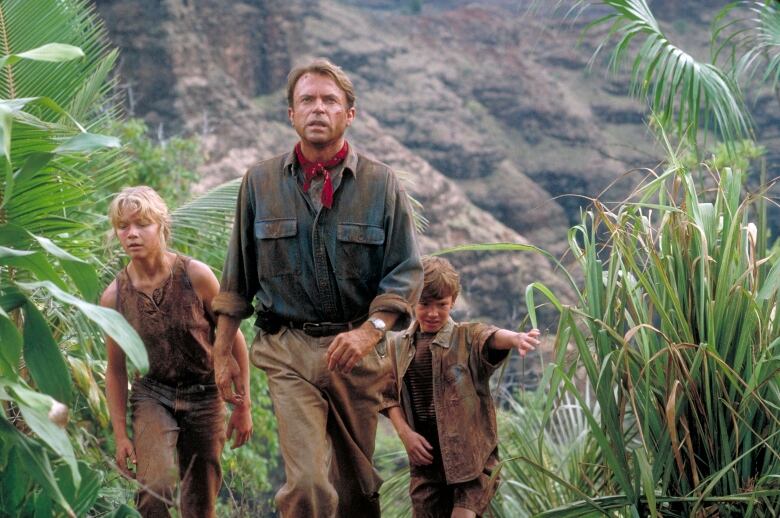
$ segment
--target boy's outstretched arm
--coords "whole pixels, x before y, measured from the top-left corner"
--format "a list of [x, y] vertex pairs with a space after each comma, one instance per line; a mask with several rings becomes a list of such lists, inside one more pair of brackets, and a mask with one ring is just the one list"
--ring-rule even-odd
[[523, 356], [532, 351], [540, 344], [539, 337], [540, 333], [538, 329], [533, 329], [526, 333], [520, 332], [520, 333], [504, 329], [500, 329], [493, 334], [488, 344], [489, 347], [497, 350], [506, 350], [514, 348]]
[[409, 458], [410, 464], [418, 466], [430, 465], [433, 461], [432, 452], [433, 448], [425, 438], [411, 429], [407, 422], [402, 409], [398, 406], [387, 408], [387, 414], [393, 425], [407, 452]]

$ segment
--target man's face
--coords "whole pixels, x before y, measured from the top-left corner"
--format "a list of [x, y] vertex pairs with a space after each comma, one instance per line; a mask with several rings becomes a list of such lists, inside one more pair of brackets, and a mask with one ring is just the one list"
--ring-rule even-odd
[[415, 316], [420, 325], [422, 331], [428, 333], [438, 332], [444, 325], [448, 319], [454, 302], [453, 297], [451, 295], [438, 299], [422, 299], [415, 305]]
[[345, 92], [338, 87], [333, 79], [326, 75], [306, 73], [295, 84], [292, 108], [288, 108], [288, 115], [290, 120], [303, 143], [316, 148], [324, 148], [339, 143], [347, 128], [355, 117], [355, 107], [348, 108]]

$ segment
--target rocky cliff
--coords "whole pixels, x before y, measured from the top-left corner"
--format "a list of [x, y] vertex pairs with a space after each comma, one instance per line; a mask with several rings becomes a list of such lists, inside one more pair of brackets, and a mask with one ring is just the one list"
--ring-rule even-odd
[[[566, 249], [566, 231], [590, 198], [615, 182], [606, 200], [620, 200], [640, 176], [624, 172], [656, 165], [663, 154], [655, 148], [644, 124], [644, 106], [625, 97], [625, 79], [586, 70], [593, 44], [576, 45], [580, 27], [561, 23], [550, 14], [527, 14], [522, 3], [499, 0], [477, 3], [446, 0], [424, 2], [419, 13], [416, 2], [283, 0], [101, 0], [97, 2], [115, 44], [122, 49], [121, 80], [127, 93], [128, 110], [167, 132], [201, 135], [207, 159], [200, 191], [240, 175], [252, 162], [290, 148], [296, 139], [287, 119], [283, 88], [289, 67], [317, 56], [327, 56], [351, 75], [358, 93], [358, 116], [349, 138], [358, 147], [405, 173], [410, 193], [421, 202], [429, 225], [420, 240], [425, 253], [459, 244], [503, 241], [535, 244], [558, 255]], [[521, 296], [528, 282], [542, 281], [566, 299], [571, 294], [547, 261], [536, 255], [512, 253], [461, 253], [450, 257], [463, 272], [464, 294], [459, 316], [486, 318], [506, 326], [525, 313]], [[764, 127], [774, 128], [771, 116]]]

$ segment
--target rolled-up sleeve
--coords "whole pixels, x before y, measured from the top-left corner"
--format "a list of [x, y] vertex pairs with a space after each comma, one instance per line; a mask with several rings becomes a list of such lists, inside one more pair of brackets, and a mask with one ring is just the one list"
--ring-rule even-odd
[[256, 248], [254, 236], [255, 201], [251, 186], [251, 168], [243, 178], [237, 199], [236, 212], [230, 242], [225, 261], [219, 294], [215, 297], [212, 304], [215, 313], [222, 314], [241, 319], [247, 318], [253, 314], [252, 302], [259, 286], [257, 272]]
[[412, 210], [406, 194], [394, 174], [389, 174], [388, 181], [385, 214], [385, 227], [386, 235], [384, 257], [382, 268], [383, 275], [377, 294], [370, 304], [369, 314], [381, 311], [399, 314], [392, 330], [403, 330], [410, 324], [412, 316], [412, 306], [417, 303], [422, 289], [423, 273], [414, 227]]
[[480, 379], [488, 379], [508, 356], [511, 350], [498, 350], [492, 349], [489, 345], [491, 340], [499, 328], [495, 326], [486, 324], [473, 324], [469, 331], [472, 348], [472, 361], [476, 363], [472, 372], [478, 373]]
[[388, 353], [386, 360], [385, 367], [383, 371], [383, 382], [379, 412], [388, 417], [388, 411], [390, 408], [400, 406], [398, 398], [399, 389], [398, 388], [398, 363], [397, 359], [398, 341], [397, 335], [391, 334], [387, 337]]

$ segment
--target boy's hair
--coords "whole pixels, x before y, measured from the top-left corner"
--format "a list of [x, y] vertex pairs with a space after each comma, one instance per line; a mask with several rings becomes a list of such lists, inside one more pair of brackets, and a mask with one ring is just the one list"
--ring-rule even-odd
[[108, 209], [108, 216], [112, 227], [116, 230], [123, 216], [139, 212], [141, 217], [146, 218], [160, 225], [160, 237], [163, 251], [171, 234], [171, 223], [167, 205], [155, 190], [147, 186], [137, 186], [124, 188], [112, 201]]
[[460, 289], [460, 284], [459, 275], [451, 264], [447, 259], [436, 256], [422, 256], [422, 262], [424, 273], [424, 284], [421, 297], [421, 301], [428, 301], [445, 298], [452, 295], [453, 303], [458, 296]]
[[348, 109], [354, 107], [356, 99], [353, 83], [342, 69], [325, 58], [318, 58], [309, 64], [292, 69], [288, 76], [287, 91], [287, 97], [288, 105], [291, 109], [294, 104], [294, 89], [299, 79], [304, 75], [308, 73], [323, 75], [330, 77], [345, 94]]

